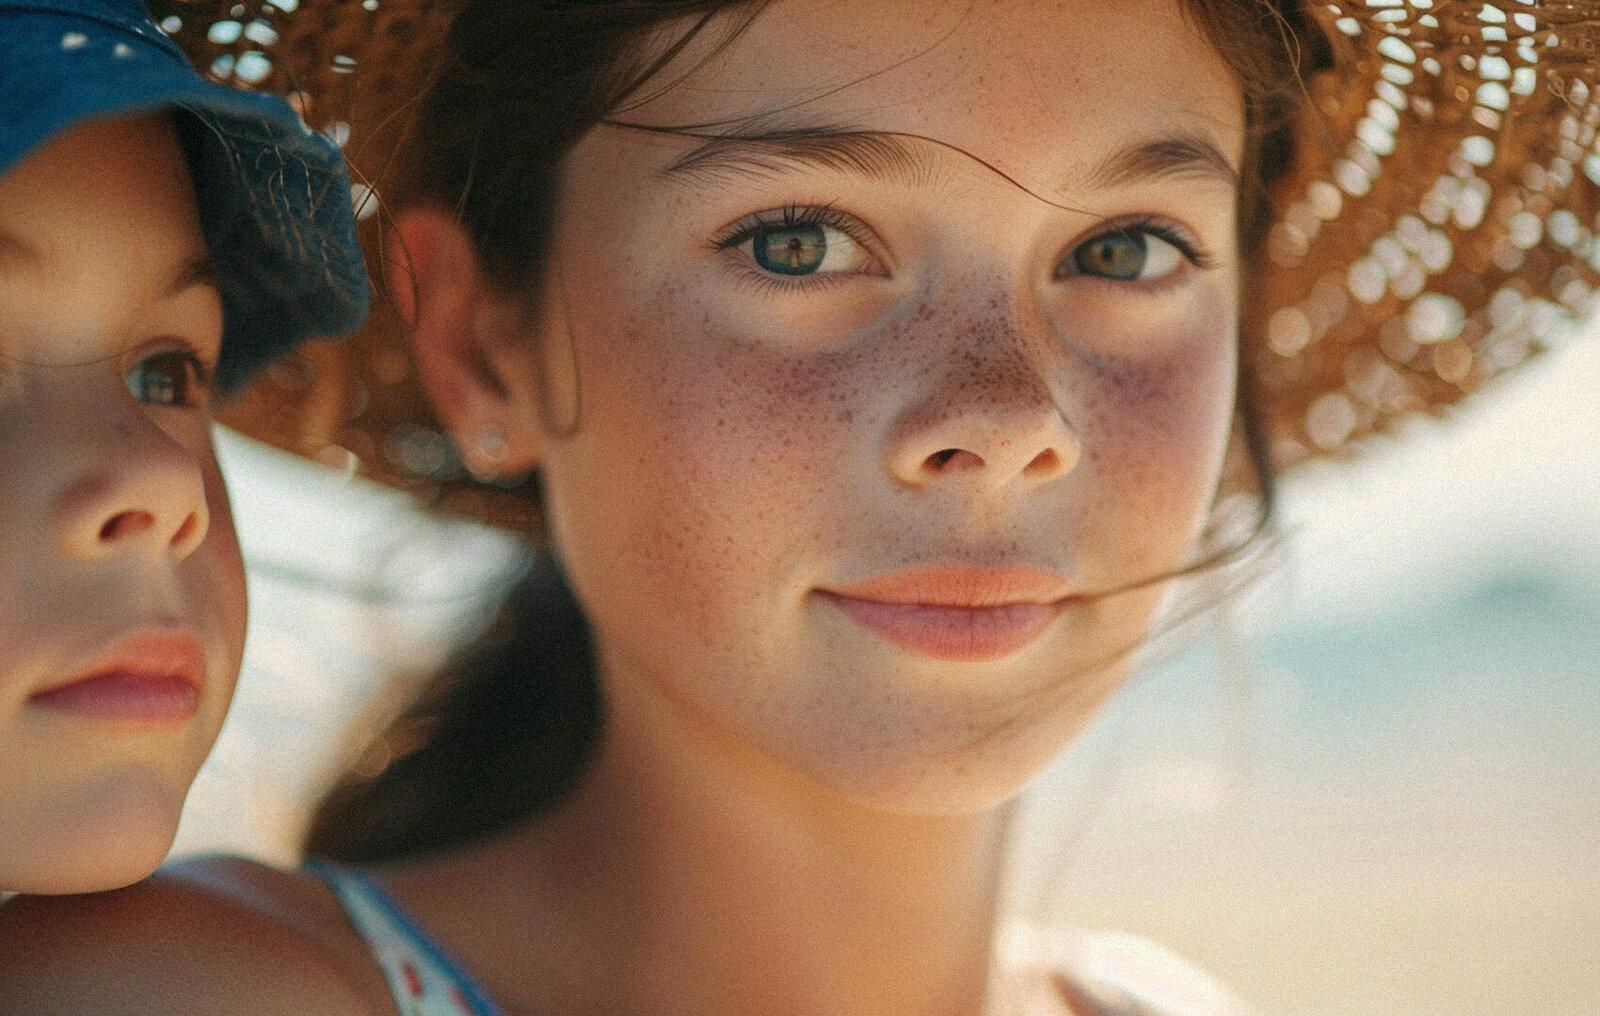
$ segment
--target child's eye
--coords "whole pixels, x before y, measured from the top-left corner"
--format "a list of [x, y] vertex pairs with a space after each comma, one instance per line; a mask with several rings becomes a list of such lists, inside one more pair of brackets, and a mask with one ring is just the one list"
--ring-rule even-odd
[[793, 277], [817, 275], [872, 274], [877, 263], [866, 248], [850, 234], [858, 226], [848, 217], [827, 208], [798, 209], [791, 207], [778, 212], [762, 212], [739, 221], [713, 242], [715, 247], [723, 250], [748, 247], [748, 255], [758, 268], [773, 275]]
[[837, 228], [821, 224], [808, 223], [804, 224], [759, 227], [751, 235], [752, 257], [761, 268], [775, 273], [787, 275], [808, 275], [852, 270], [861, 260], [864, 253], [854, 241]]
[[194, 406], [202, 403], [210, 385], [210, 375], [205, 365], [192, 353], [181, 351], [170, 351], [153, 354], [138, 361], [125, 375], [125, 382], [131, 394], [141, 403], [163, 406]]
[[1153, 223], [1135, 223], [1099, 234], [1086, 240], [1071, 251], [1066, 262], [1057, 269], [1057, 277], [1085, 276], [1124, 281], [1144, 281], [1165, 278], [1178, 270], [1184, 258], [1201, 267], [1205, 267], [1209, 259], [1173, 229]]

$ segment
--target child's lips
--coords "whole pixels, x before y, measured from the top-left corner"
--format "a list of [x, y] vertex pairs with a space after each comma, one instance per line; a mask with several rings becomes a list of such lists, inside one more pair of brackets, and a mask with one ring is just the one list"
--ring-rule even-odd
[[188, 631], [143, 631], [123, 639], [68, 678], [32, 695], [29, 703], [94, 719], [148, 723], [169, 723], [185, 721], [196, 713], [206, 676], [206, 656], [200, 640]]
[[860, 582], [818, 590], [818, 594], [863, 627], [908, 650], [935, 659], [966, 662], [993, 661], [1009, 656], [1035, 641], [1064, 608], [1072, 594], [1065, 579], [1033, 569], [930, 568], [897, 572]]

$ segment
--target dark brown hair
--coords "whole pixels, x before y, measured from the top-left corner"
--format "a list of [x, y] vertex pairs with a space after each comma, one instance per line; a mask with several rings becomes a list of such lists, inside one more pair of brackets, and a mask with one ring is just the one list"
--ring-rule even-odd
[[[430, 205], [452, 209], [472, 238], [483, 270], [508, 292], [529, 291], [544, 269], [557, 212], [556, 197], [565, 156], [590, 128], [620, 113], [644, 89], [671, 86], [656, 79], [691, 40], [710, 30], [724, 46], [767, 5], [763, 0], [615, 0], [465, 0], [451, 27], [436, 76], [416, 107], [399, 178], [390, 188], [391, 207]], [[601, 703], [588, 624], [556, 565], [546, 560], [509, 596], [492, 631], [432, 682], [431, 689], [387, 734], [383, 752], [396, 759], [373, 778], [345, 780], [322, 804], [307, 842], [307, 852], [356, 864], [388, 861], [442, 849], [506, 830], [559, 800], [579, 779], [601, 733]], [[1292, 124], [1301, 100], [1302, 70], [1327, 62], [1320, 36], [1291, 0], [1183, 0], [1185, 12], [1233, 69], [1244, 88], [1248, 140], [1238, 220], [1246, 277], [1269, 221], [1273, 184], [1289, 170]], [[1263, 523], [1270, 511], [1272, 478], [1251, 378], [1241, 370], [1237, 429], [1260, 494]]]

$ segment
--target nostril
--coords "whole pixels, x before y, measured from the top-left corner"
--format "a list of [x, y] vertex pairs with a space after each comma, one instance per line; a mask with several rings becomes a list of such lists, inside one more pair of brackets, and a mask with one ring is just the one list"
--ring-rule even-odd
[[104, 542], [112, 542], [141, 532], [155, 525], [154, 516], [148, 512], [135, 510], [118, 513], [104, 523], [99, 531], [99, 539]]
[[981, 469], [985, 466], [985, 460], [979, 455], [963, 448], [948, 448], [929, 455], [924, 461], [924, 469], [933, 474]]
[[187, 544], [194, 533], [199, 524], [197, 516], [191, 512], [185, 519], [173, 536], [171, 543], [175, 546], [183, 546]]
[[1041, 473], [1054, 473], [1061, 470], [1062, 458], [1054, 448], [1047, 448], [1039, 453], [1025, 468], [1025, 473], [1037, 475]]

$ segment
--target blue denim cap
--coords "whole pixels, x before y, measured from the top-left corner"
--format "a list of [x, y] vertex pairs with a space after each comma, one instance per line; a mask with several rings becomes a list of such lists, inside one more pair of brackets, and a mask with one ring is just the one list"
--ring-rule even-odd
[[0, 0], [0, 175], [50, 138], [88, 120], [165, 109], [181, 111], [174, 119], [193, 177], [202, 227], [219, 277], [225, 324], [218, 383], [224, 393], [238, 389], [257, 371], [304, 339], [350, 333], [364, 322], [369, 302], [368, 280], [356, 234], [349, 179], [341, 151], [331, 140], [309, 129], [283, 98], [232, 89], [206, 81], [192, 69], [177, 46], [160, 31], [139, 0]]

